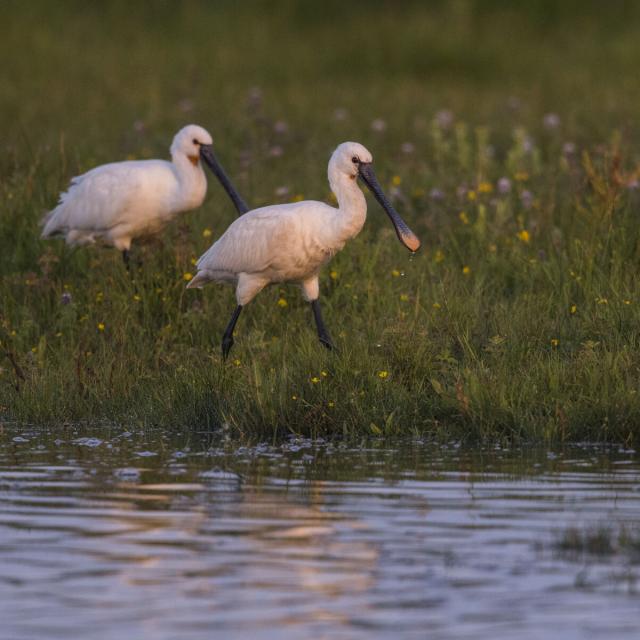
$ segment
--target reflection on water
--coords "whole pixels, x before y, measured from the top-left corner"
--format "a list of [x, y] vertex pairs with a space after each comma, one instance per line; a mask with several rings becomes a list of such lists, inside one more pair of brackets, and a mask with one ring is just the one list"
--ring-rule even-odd
[[81, 433], [62, 428], [54, 433], [16, 430], [4, 426], [0, 442], [0, 637], [15, 640], [46, 638], [298, 638], [543, 638], [636, 638], [640, 624], [637, 556], [622, 551], [603, 556], [560, 553], [554, 543], [568, 527], [607, 526], [640, 531], [640, 464], [635, 452], [576, 446], [559, 451], [471, 451], [416, 442], [371, 444], [360, 448], [293, 440], [283, 445], [234, 448], [190, 434], [168, 436], [105, 430]]

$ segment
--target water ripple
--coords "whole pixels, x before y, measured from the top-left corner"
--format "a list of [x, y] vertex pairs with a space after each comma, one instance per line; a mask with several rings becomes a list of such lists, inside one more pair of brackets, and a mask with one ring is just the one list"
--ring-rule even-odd
[[620, 551], [602, 556], [561, 554], [555, 542], [569, 526], [637, 530], [640, 522], [640, 466], [634, 452], [602, 452], [585, 446], [552, 455], [534, 451], [527, 458], [504, 451], [478, 454], [420, 443], [353, 449], [297, 439], [282, 447], [248, 447], [235, 451], [181, 442], [168, 451], [166, 439], [154, 444], [147, 434], [126, 433], [97, 438], [76, 433], [64, 442], [29, 433], [30, 445], [44, 447], [36, 453], [9, 435], [0, 440], [0, 615], [4, 636], [13, 640], [48, 638], [210, 638], [213, 633], [225, 638], [424, 638], [427, 629], [430, 638], [513, 638], [568, 637], [635, 638], [640, 621], [636, 588], [640, 567], [634, 557]]

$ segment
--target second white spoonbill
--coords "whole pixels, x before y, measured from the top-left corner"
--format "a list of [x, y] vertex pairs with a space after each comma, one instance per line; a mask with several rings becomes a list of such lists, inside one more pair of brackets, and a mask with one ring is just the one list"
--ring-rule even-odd
[[385, 197], [372, 168], [372, 154], [362, 145], [355, 142], [346, 142], [339, 145], [333, 153], [328, 166], [329, 183], [338, 203], [337, 209], [319, 201], [307, 201], [263, 207], [246, 213], [233, 222], [224, 233], [197, 262], [198, 271], [187, 287], [200, 287], [211, 281], [235, 284], [237, 306], [225, 330], [222, 341], [222, 352], [225, 360], [233, 343], [233, 332], [241, 311], [265, 286], [274, 283], [292, 282], [300, 285], [304, 299], [311, 303], [320, 342], [329, 349], [334, 347], [322, 318], [319, 302], [319, 271], [344, 244], [359, 233], [365, 222], [367, 209], [366, 200], [356, 181], [359, 176], [373, 193], [388, 215], [401, 242], [414, 253], [420, 246], [420, 242]]
[[179, 213], [197, 208], [202, 204], [207, 191], [207, 181], [200, 161], [201, 157], [211, 168], [241, 213], [247, 211], [248, 207], [236, 192], [213, 153], [211, 136], [205, 129], [197, 125], [184, 126], [175, 136], [170, 149], [172, 161], [154, 160], [127, 161], [101, 165], [73, 179], [67, 192], [61, 194], [58, 206], [47, 214], [43, 222], [43, 238], [62, 234], [70, 245], [92, 244], [98, 241], [121, 250], [127, 266], [132, 239], [157, 233]]

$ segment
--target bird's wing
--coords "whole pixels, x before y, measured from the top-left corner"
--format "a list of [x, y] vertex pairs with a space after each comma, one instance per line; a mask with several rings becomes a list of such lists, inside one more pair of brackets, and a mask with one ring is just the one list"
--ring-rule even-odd
[[[287, 251], [289, 246], [297, 241], [307, 217], [307, 210], [303, 205], [310, 204], [301, 202], [260, 208], [246, 213], [231, 224], [225, 232], [197, 262], [198, 269], [206, 271], [220, 271], [236, 273], [246, 272], [251, 273], [263, 271], [276, 262], [281, 254]], [[326, 206], [321, 203], [316, 204]]]
[[45, 235], [49, 227], [65, 229], [103, 230], [111, 228], [121, 223], [132, 210], [160, 201], [167, 184], [174, 180], [169, 164], [162, 161], [132, 161], [103, 165], [72, 179], [70, 188], [61, 195], [59, 204], [49, 215], [46, 221]]

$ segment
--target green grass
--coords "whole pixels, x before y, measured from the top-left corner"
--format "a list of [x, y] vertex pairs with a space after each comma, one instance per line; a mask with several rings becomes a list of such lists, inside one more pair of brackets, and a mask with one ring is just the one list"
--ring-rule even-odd
[[[339, 3], [172, 3], [3, 2], [0, 6], [0, 53], [4, 61], [0, 91], [0, 202], [0, 413], [5, 419], [39, 424], [81, 421], [226, 428], [233, 434], [265, 436], [295, 432], [339, 435], [424, 433], [485, 439], [636, 441], [640, 435], [638, 225], [640, 190], [632, 188], [640, 157], [638, 6], [620, 1], [614, 11], [596, 2], [482, 2]], [[242, 314], [230, 360], [222, 364], [218, 344], [234, 305], [233, 290], [219, 286], [186, 292], [184, 276], [211, 241], [234, 217], [232, 206], [212, 179], [204, 207], [179, 219], [157, 242], [135, 249], [143, 264], [130, 278], [115, 251], [96, 248], [69, 250], [60, 241], [40, 241], [38, 222], [73, 176], [100, 163], [128, 157], [164, 157], [175, 130], [193, 121], [212, 131], [217, 152], [241, 193], [254, 206], [296, 197], [327, 199], [326, 164], [331, 151], [342, 140], [357, 139], [373, 151], [377, 172], [404, 217], [423, 240], [423, 249], [412, 260], [395, 238], [381, 209], [372, 200], [365, 230], [336, 257], [321, 279], [325, 319], [340, 352], [329, 354], [317, 343], [309, 309], [293, 286], [266, 290]], [[542, 118], [550, 112], [560, 115], [560, 127], [545, 128]], [[443, 108], [455, 114], [451, 127], [439, 126]], [[498, 179], [509, 178], [511, 193], [498, 194]], [[371, 128], [375, 118], [386, 121], [384, 132]], [[431, 189], [441, 190], [444, 199], [432, 199]]]

